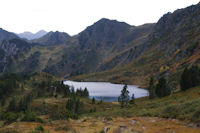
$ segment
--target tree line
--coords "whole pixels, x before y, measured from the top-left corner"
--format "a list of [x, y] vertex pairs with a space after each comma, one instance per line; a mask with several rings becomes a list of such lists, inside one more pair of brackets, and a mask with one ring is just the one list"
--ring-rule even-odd
[[[183, 92], [184, 91], [188, 89], [193, 87], [198, 86], [200, 85], [200, 68], [197, 66], [193, 66], [189, 68], [187, 67], [186, 67], [181, 75], [180, 84], [180, 88]], [[149, 90], [149, 98], [152, 99], [156, 97], [163, 97], [167, 96], [171, 94], [171, 90], [165, 77], [161, 77], [158, 81], [158, 84], [155, 85], [155, 82], [153, 77], [151, 77], [149, 83], [148, 92]]]

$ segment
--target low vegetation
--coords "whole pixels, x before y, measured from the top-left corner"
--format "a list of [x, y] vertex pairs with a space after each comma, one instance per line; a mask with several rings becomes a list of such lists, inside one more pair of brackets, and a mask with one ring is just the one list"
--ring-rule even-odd
[[[97, 101], [93, 96], [92, 100], [88, 98], [89, 94], [87, 88], [82, 89], [82, 88], [77, 89], [67, 86], [51, 75], [44, 73], [37, 73], [29, 76], [15, 75], [9, 75], [1, 77], [1, 83], [5, 84], [12, 79], [12, 83], [16, 85], [15, 88], [8, 89], [9, 93], [5, 92], [7, 99], [3, 95], [1, 98], [1, 103], [0, 114], [0, 120], [2, 123], [2, 129], [15, 122], [20, 123], [26, 122], [27, 123], [38, 123], [33, 132], [45, 132], [47, 128], [46, 126], [57, 121], [63, 122], [64, 121], [70, 123], [78, 119], [83, 120], [81, 119], [89, 118], [93, 119], [100, 118], [110, 121], [114, 120], [120, 117], [126, 118], [137, 117], [155, 117], [177, 119], [195, 123], [200, 121], [200, 100], [199, 96], [200, 92], [200, 87], [196, 81], [190, 88], [173, 91], [172, 92], [165, 77], [161, 77], [158, 81], [154, 81], [154, 78], [150, 78], [149, 85], [149, 97], [135, 99], [134, 93], [130, 99], [126, 84], [122, 89], [121, 94], [118, 99], [118, 102], [111, 102]], [[194, 68], [192, 66], [185, 75], [185, 72], [183, 72], [180, 83], [181, 85], [187, 76], [194, 73]], [[193, 76], [193, 81], [198, 80], [198, 76]], [[75, 131], [75, 128], [68, 128], [65, 130]], [[199, 76], [199, 68], [195, 67], [196, 72]], [[59, 130], [64, 130], [64, 128], [59, 128]]]

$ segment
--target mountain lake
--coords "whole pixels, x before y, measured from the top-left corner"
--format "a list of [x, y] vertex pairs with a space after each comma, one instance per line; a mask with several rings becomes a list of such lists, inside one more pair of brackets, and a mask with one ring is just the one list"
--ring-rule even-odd
[[[124, 86], [123, 84], [115, 84], [107, 82], [79, 82], [67, 80], [63, 82], [65, 83], [63, 84], [68, 85], [71, 87], [74, 87], [75, 90], [78, 89], [82, 88], [83, 90], [86, 87], [88, 89], [89, 93], [89, 97], [92, 98], [94, 97], [96, 100], [100, 100], [112, 102], [113, 101], [117, 101], [119, 96], [120, 96], [122, 90]], [[134, 93], [134, 97], [137, 98], [148, 96], [148, 91], [144, 89], [137, 87], [139, 86], [133, 85], [127, 85], [128, 87], [129, 95], [131, 99], [133, 93]]]

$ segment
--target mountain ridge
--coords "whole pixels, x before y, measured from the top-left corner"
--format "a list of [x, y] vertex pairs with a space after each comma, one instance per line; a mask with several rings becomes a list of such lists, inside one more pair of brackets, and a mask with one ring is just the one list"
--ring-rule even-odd
[[[51, 32], [40, 38], [26, 42], [32, 47], [27, 52], [21, 53], [23, 55], [18, 62], [18, 68], [22, 64], [26, 64], [23, 60], [29, 62], [38, 62], [38, 67], [34, 67], [34, 71], [43, 71], [61, 77], [71, 78], [77, 80], [84, 80], [88, 81], [92, 80], [103, 81], [108, 81], [122, 83], [126, 82], [132, 84], [138, 84], [140, 85], [147, 84], [146, 79], [153, 75], [157, 78], [161, 76], [166, 76], [173, 80], [172, 86], [176, 86], [180, 74], [183, 68], [191, 64], [199, 64], [199, 47], [200, 43], [198, 38], [200, 37], [199, 24], [200, 26], [200, 9], [198, 4], [163, 15], [157, 23], [147, 24], [139, 26], [132, 26], [124, 22], [120, 22], [103, 18], [91, 25], [75, 36], [70, 36], [66, 33], [62, 32]], [[16, 67], [13, 68], [12, 72], [25, 72], [27, 69], [30, 73], [31, 65], [27, 65], [27, 67], [20, 70]]]
[[51, 31], [49, 32], [43, 36], [37, 39], [31, 40], [30, 42], [38, 43], [42, 45], [58, 45], [65, 42], [71, 38], [72, 37], [68, 34], [64, 32], [55, 31], [57, 32], [55, 32]]
[[11, 32], [9, 32], [1, 28], [0, 29], [0, 43], [4, 40], [8, 40], [16, 38], [20, 38], [18, 36]]

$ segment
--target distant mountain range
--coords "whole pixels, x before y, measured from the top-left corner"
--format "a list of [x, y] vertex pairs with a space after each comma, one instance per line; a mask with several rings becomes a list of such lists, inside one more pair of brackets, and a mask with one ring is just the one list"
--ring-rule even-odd
[[49, 32], [43, 31], [45, 30], [41, 30], [36, 33], [35, 34], [30, 32], [25, 32], [18, 34], [17, 34], [20, 38], [24, 38], [28, 40], [38, 39], [39, 38], [47, 34]]
[[16, 72], [23, 73], [46, 72], [61, 77], [70, 78], [75, 80], [96, 81], [109, 81], [119, 83], [125, 83], [143, 85], [147, 85], [149, 77], [153, 76], [157, 78], [164, 76], [168, 77], [171, 86], [176, 86], [179, 80], [180, 74], [186, 66], [190, 66], [194, 64], [200, 65], [200, 3], [183, 9], [180, 9], [172, 13], [168, 13], [161, 17], [157, 23], [147, 24], [139, 26], [132, 26], [124, 22], [119, 22], [115, 20], [111, 20], [104, 18], [98, 21], [75, 36], [70, 36], [66, 33], [60, 32], [50, 32], [36, 39], [28, 40], [21, 39], [13, 33], [0, 29], [0, 72]]

